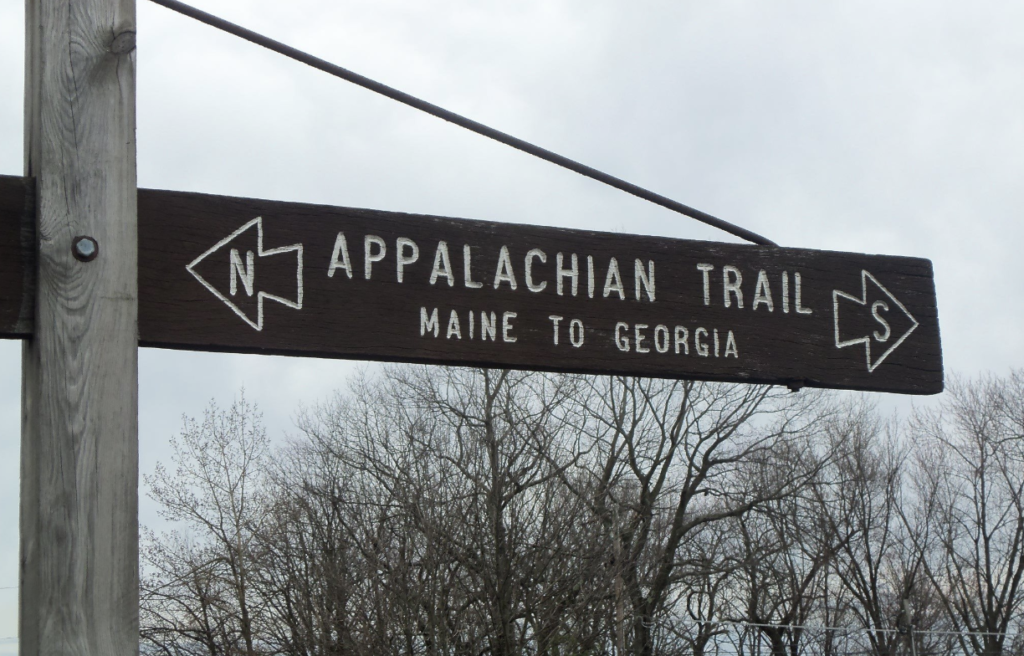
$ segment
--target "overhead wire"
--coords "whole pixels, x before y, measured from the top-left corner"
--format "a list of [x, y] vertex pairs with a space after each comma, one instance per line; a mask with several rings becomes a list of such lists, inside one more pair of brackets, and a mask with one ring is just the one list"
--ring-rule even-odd
[[558, 154], [423, 100], [278, 41], [176, 0], [150, 0], [155, 3], [223, 31], [419, 110], [511, 147], [689, 217], [758, 245], [777, 246], [774, 242], [756, 233], [674, 200]]
[[[763, 623], [735, 620], [721, 620], [708, 619], [691, 621], [696, 625], [705, 624], [715, 626], [728, 626], [740, 628], [752, 628], [756, 629], [767, 628], [843, 634], [850, 635], [875, 634], [897, 634], [906, 635], [896, 628], [872, 627], [851, 627], [807, 624], [779, 624]], [[907, 632], [915, 635], [978, 636], [1003, 636], [1007, 638], [1014, 638], [1023, 634], [1004, 631], [953, 630], [918, 629], [910, 627]]]

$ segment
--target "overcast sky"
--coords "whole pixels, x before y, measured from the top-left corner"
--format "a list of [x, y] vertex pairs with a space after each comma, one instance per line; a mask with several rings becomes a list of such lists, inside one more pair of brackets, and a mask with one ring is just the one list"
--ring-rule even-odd
[[[934, 262], [946, 373], [1006, 372], [1024, 364], [1024, 257], [1024, 3], [926, 0], [841, 2], [791, 1], [446, 0], [194, 0], [192, 4], [415, 95], [758, 232], [785, 246], [919, 256]], [[734, 238], [470, 133], [141, 0], [138, 9], [138, 174], [140, 186], [504, 221], [733, 242]], [[348, 362], [145, 350], [140, 353], [140, 431], [142, 472], [167, 456], [167, 438], [179, 430], [181, 414], [198, 415], [212, 397], [227, 405], [242, 385], [263, 411], [275, 437], [289, 430], [295, 407], [327, 397], [358, 366]], [[20, 344], [0, 342], [0, 650], [15, 653]], [[22, 174], [23, 3], [7, 0], [0, 7], [0, 174]], [[153, 522], [153, 506], [142, 496], [142, 522]]]

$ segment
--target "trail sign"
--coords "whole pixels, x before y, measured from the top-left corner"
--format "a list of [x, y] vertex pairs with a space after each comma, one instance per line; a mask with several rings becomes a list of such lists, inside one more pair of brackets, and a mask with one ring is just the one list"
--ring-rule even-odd
[[[931, 263], [924, 259], [692, 241], [161, 191], [139, 190], [139, 336], [141, 345], [200, 350], [281, 354], [689, 378], [929, 394], [942, 391], [942, 361]], [[0, 298], [0, 317], [18, 317], [25, 300], [15, 293]], [[21, 181], [7, 178], [1, 185], [7, 198]], [[8, 240], [19, 231], [4, 217]]]

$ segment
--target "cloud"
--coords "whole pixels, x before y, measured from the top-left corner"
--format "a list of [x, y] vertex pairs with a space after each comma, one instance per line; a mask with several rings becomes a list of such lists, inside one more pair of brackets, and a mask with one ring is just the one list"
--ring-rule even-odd
[[[534, 0], [529, 2], [368, 0], [340, 3], [316, 0], [195, 0], [199, 6], [431, 101], [764, 234], [787, 246], [914, 255], [934, 260], [946, 367], [970, 374], [1024, 362], [1020, 295], [1024, 153], [1024, 47], [1018, 35], [1024, 10], [1020, 3], [888, 2], [847, 3], [730, 1], [713, 3]], [[143, 1], [139, 10], [138, 121], [139, 181], [142, 186], [731, 242], [725, 235], [217, 32]], [[352, 365], [330, 361], [145, 351], [140, 355], [141, 455], [143, 472], [166, 455], [166, 439], [180, 427], [180, 414], [199, 414], [211, 396], [225, 403], [244, 384], [278, 433], [286, 429], [295, 404], [323, 398], [342, 383]], [[0, 131], [0, 174], [21, 173], [22, 4], [0, 4]], [[14, 526], [19, 348], [12, 342], [0, 348], [4, 387], [0, 522]], [[9, 530], [0, 542], [0, 584], [16, 578], [16, 541]], [[12, 620], [0, 616], [0, 637], [9, 634]], [[142, 513], [147, 522], [153, 510], [144, 499]]]

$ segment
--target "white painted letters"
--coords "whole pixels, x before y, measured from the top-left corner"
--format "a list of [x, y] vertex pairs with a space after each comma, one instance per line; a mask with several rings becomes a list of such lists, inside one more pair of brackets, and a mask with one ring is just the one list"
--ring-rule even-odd
[[492, 342], [496, 340], [496, 335], [497, 323], [495, 311], [489, 313], [481, 311], [480, 314], [480, 337], [482, 341], [487, 341], [488, 337]]
[[508, 247], [504, 245], [500, 248], [497, 268], [494, 279], [493, 286], [497, 290], [503, 281], [508, 283], [512, 291], [517, 290], [517, 285], [513, 271], [510, 257]]
[[557, 346], [559, 342], [559, 324], [563, 317], [556, 315], [552, 315], [548, 317], [552, 321], [553, 327], [553, 344]]
[[[476, 330], [477, 320], [477, 311], [469, 310], [462, 315], [459, 310], [450, 309], [444, 337], [448, 340], [473, 340], [498, 342], [498, 313], [493, 311], [479, 311], [479, 337]], [[439, 308], [433, 308], [428, 312], [427, 307], [420, 307], [420, 337], [432, 336], [437, 339], [440, 334]], [[501, 313], [501, 342], [508, 344], [517, 343], [518, 337], [514, 334], [515, 326], [514, 322], [518, 316], [518, 312], [506, 311]], [[582, 336], [572, 332], [578, 328], [578, 332], [582, 333], [582, 323], [577, 321], [578, 325], [572, 327], [570, 335], [573, 342], [579, 341], [582, 346]], [[555, 328], [555, 344], [558, 344], [558, 322], [562, 317], [552, 317]]]
[[426, 307], [420, 307], [420, 333], [421, 337], [432, 331], [434, 337], [438, 336], [439, 330], [438, 309], [434, 308], [428, 318]]
[[660, 324], [656, 326], [654, 334], [654, 340], [655, 348], [658, 353], [667, 353], [670, 347], [669, 331], [667, 326]]
[[621, 300], [625, 300], [624, 290], [619, 269], [618, 263], [615, 257], [611, 257], [603, 291], [603, 297], [608, 298], [612, 292], [616, 292]]
[[515, 343], [518, 339], [510, 334], [513, 328], [512, 321], [517, 317], [517, 313], [513, 312], [504, 312], [502, 316], [502, 338], [505, 343]]
[[[781, 309], [784, 314], [790, 314], [791, 307], [798, 315], [813, 315], [812, 309], [803, 305], [802, 280], [800, 272], [793, 272], [791, 285], [790, 272], [782, 270], [779, 274], [781, 296], [777, 297], [773, 293], [771, 281], [773, 276], [767, 269], [759, 269], [753, 289], [753, 300], [749, 307], [754, 312], [763, 306], [770, 312], [774, 312], [776, 298], [781, 298]], [[722, 275], [722, 302], [725, 308], [735, 307], [742, 310], [745, 306], [745, 298], [743, 288], [743, 276], [738, 266], [725, 265], [721, 267]], [[709, 307], [712, 303], [712, 273], [715, 269], [714, 265], [707, 263], [698, 263], [697, 268], [702, 274], [702, 286], [704, 305]]]
[[710, 293], [710, 271], [714, 270], [714, 266], [710, 264], [702, 263], [697, 264], [697, 269], [701, 271], [703, 275], [703, 283], [704, 305], [709, 307], [711, 298]]
[[729, 330], [727, 336], [725, 352], [723, 357], [727, 358], [731, 355], [738, 360], [738, 347], [732, 330]]
[[687, 341], [688, 339], [688, 329], [682, 326], [676, 326], [674, 332], [674, 350], [675, 354], [680, 354], [680, 346], [684, 355], [689, 355], [689, 349]]
[[[687, 327], [679, 325], [671, 326], [664, 324], [654, 325], [652, 336], [649, 324], [639, 323], [632, 325], [626, 322], [616, 322], [614, 332], [614, 343], [619, 351], [641, 354], [661, 354], [690, 355], [689, 340], [691, 332]], [[739, 358], [738, 342], [733, 331], [715, 328], [697, 327], [692, 331], [694, 351], [697, 356], [708, 358]], [[653, 348], [649, 345], [653, 340]]]
[[456, 311], [453, 309], [450, 314], [450, 317], [447, 329], [446, 338], [450, 339], [454, 336], [460, 340], [462, 339], [461, 330], [459, 319]]
[[570, 260], [572, 265], [568, 269], [564, 268], [563, 253], [559, 252], [556, 256], [556, 279], [557, 295], [563, 296], [563, 282], [564, 278], [571, 278], [571, 295], [576, 297], [578, 289], [578, 259], [576, 254], [572, 252]]
[[[372, 276], [372, 267], [373, 263], [383, 260], [386, 254], [386, 245], [384, 240], [380, 237], [376, 235], [366, 235], [364, 238], [364, 278], [369, 281]], [[377, 253], [374, 252], [374, 246], [377, 246]]]
[[801, 281], [801, 275], [798, 271], [794, 273], [795, 293], [795, 311], [799, 314], [803, 314], [808, 315], [812, 314], [812, 310], [802, 306]]
[[594, 259], [592, 255], [587, 255], [587, 269], [588, 291], [588, 298], [594, 298], [595, 286]]
[[[419, 260], [419, 249], [417, 245], [413, 240], [403, 237], [399, 237], [396, 241], [396, 276], [399, 283], [404, 282], [404, 267], [414, 263]], [[408, 248], [409, 255], [404, 254]]]
[[464, 286], [467, 288], [473, 288], [475, 289], [482, 288], [483, 283], [472, 280], [472, 251], [470, 245], [466, 244], [463, 248], [464, 278]]
[[735, 294], [737, 307], [743, 309], [743, 294], [740, 287], [742, 282], [742, 275], [736, 267], [729, 265], [723, 266], [723, 295], [725, 308], [731, 307], [731, 300], [730, 293]]
[[650, 353], [650, 348], [641, 345], [645, 337], [642, 333], [642, 330], [646, 330], [649, 326], [646, 324], [634, 324], [634, 345], [636, 353]]
[[532, 292], [538, 293], [543, 291], [547, 286], [547, 281], [542, 281], [538, 283], [534, 283], [532, 266], [534, 258], [538, 260], [543, 264], [547, 264], [547, 257], [543, 250], [537, 249], [531, 249], [527, 254], [525, 258], [524, 269], [524, 275], [527, 288]]
[[237, 277], [241, 277], [243, 286], [247, 295], [251, 297], [254, 293], [255, 259], [254, 251], [247, 250], [245, 264], [243, 265], [238, 249], [232, 248], [229, 255], [230, 265], [230, 280], [229, 287], [230, 295], [234, 296], [237, 292]]
[[616, 345], [620, 351], [626, 352], [630, 352], [630, 343], [628, 333], [624, 336], [622, 331], [628, 331], [629, 328], [629, 324], [622, 322], [617, 322], [615, 328], [615, 341]]
[[346, 239], [343, 232], [338, 232], [336, 239], [328, 272], [328, 277], [333, 278], [336, 269], [340, 268], [344, 270], [349, 280], [352, 279], [353, 275], [348, 251]]
[[889, 324], [878, 312], [880, 308], [888, 313], [889, 307], [885, 301], [875, 301], [872, 305], [872, 315], [875, 320], [882, 325], [884, 329], [884, 333], [880, 333], [876, 330], [873, 334], [876, 340], [882, 343], [887, 342], [891, 334], [891, 328]]
[[698, 327], [694, 334], [694, 346], [698, 355], [702, 357], [707, 357], [709, 353], [708, 345], [702, 340], [708, 336], [708, 331], [702, 327]]
[[448, 246], [445, 241], [439, 241], [435, 254], [433, 265], [429, 281], [430, 285], [434, 286], [439, 277], [443, 276], [447, 279], [449, 287], [454, 287], [454, 279], [452, 274]]
[[584, 332], [584, 326], [581, 320], [577, 319], [572, 319], [570, 323], [569, 332], [570, 341], [573, 347], [579, 348], [583, 346], [585, 337]]
[[654, 261], [649, 259], [646, 272], [641, 259], [635, 259], [635, 296], [637, 301], [641, 301], [641, 286], [645, 290], [649, 301], [654, 303], [655, 299], [655, 274]]
[[758, 278], [755, 289], [754, 299], [752, 304], [752, 308], [755, 312], [761, 303], [766, 305], [769, 312], [773, 312], [774, 306], [769, 285], [768, 277], [764, 269], [759, 271]]

